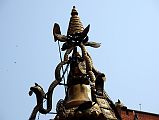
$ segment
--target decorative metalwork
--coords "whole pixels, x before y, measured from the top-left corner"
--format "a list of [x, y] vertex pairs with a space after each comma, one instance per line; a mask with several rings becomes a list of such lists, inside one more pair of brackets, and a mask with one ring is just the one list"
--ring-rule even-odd
[[[82, 120], [80, 119], [87, 120], [92, 120], [96, 119], [103, 120], [114, 120], [121, 119], [113, 103], [106, 93], [103, 88], [105, 79], [105, 74], [100, 72], [96, 70], [93, 64], [91, 57], [87, 51], [85, 46], [89, 46], [94, 48], [98, 48], [102, 44], [94, 42], [90, 42], [87, 34], [88, 34], [90, 28], [89, 24], [85, 29], [82, 24], [79, 17], [77, 10], [73, 7], [69, 24], [67, 35], [62, 35], [60, 30], [60, 26], [55, 22], [53, 29], [53, 34], [55, 41], [63, 42], [62, 51], [65, 51], [63, 60], [58, 64], [55, 70], [55, 79], [51, 84], [48, 89], [48, 93], [45, 93], [42, 87], [36, 83], [35, 86], [31, 87], [30, 90], [29, 95], [32, 95], [32, 93], [36, 93], [37, 104], [34, 108], [29, 120], [35, 120], [37, 112], [44, 114], [49, 113], [52, 109], [52, 95], [55, 87], [60, 84], [69, 65], [70, 67], [69, 73], [67, 79], [67, 89], [65, 98], [60, 100], [57, 104], [56, 109], [57, 114], [53, 120], [75, 120], [73, 119]], [[47, 107], [45, 110], [42, 103], [45, 99], [47, 103]], [[63, 67], [65, 65], [67, 65], [66, 69], [64, 72]], [[81, 52], [77, 52], [77, 48], [80, 48]], [[61, 70], [63, 70], [63, 75], [61, 75]]]

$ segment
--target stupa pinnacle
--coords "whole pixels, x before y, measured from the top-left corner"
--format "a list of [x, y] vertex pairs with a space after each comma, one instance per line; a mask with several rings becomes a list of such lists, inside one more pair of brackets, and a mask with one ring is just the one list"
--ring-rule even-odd
[[81, 21], [80, 20], [79, 16], [78, 18], [78, 13], [75, 7], [74, 5], [71, 13], [71, 16], [68, 29], [67, 34], [67, 35], [71, 35], [77, 33], [81, 33], [84, 29], [84, 28]]

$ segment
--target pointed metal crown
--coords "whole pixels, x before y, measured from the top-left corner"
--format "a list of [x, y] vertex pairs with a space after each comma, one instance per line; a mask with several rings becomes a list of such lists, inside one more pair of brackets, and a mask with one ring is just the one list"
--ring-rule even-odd
[[71, 16], [68, 29], [67, 34], [67, 35], [71, 35], [77, 33], [81, 33], [84, 29], [84, 28], [81, 21], [80, 20], [79, 15], [78, 17], [78, 13], [75, 7], [74, 5], [71, 13]]

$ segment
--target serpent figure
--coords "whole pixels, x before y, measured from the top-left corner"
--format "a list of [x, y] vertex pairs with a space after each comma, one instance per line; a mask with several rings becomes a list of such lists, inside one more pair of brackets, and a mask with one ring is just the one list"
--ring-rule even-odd
[[[33, 92], [36, 94], [37, 104], [34, 108], [29, 119], [30, 120], [35, 120], [35, 119], [37, 112], [39, 112], [43, 114], [46, 114], [50, 112], [52, 108], [52, 97], [54, 89], [62, 80], [62, 78], [60, 72], [63, 65], [68, 64], [68, 61], [64, 61], [60, 62], [57, 66], [55, 70], [55, 79], [57, 79], [53, 81], [49, 87], [48, 91], [45, 95], [45, 93], [43, 89], [40, 85], [36, 84], [35, 85], [35, 86], [30, 88], [29, 96], [30, 94], [31, 96]], [[47, 99], [47, 107], [45, 110], [43, 107], [43, 103], [44, 99]]]
[[88, 57], [87, 51], [84, 45], [81, 43], [80, 46], [82, 52], [82, 56], [86, 62], [86, 72], [87, 72], [89, 76], [91, 81], [94, 83], [96, 79], [94, 73], [92, 72], [92, 68], [93, 64], [92, 66], [92, 61], [89, 56]]

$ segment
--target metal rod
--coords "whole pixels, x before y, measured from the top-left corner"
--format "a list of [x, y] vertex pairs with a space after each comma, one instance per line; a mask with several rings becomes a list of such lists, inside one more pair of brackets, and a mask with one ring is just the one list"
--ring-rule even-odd
[[58, 113], [52, 112], [47, 113], [50, 114], [56, 114]]
[[141, 112], [141, 104], [139, 104], [140, 110]]

